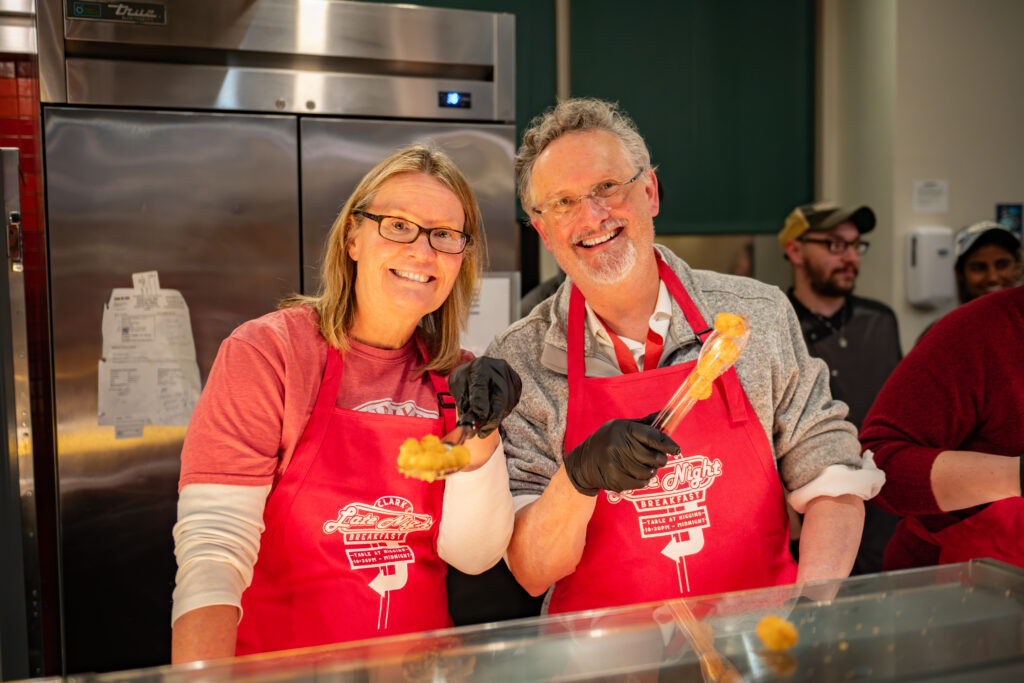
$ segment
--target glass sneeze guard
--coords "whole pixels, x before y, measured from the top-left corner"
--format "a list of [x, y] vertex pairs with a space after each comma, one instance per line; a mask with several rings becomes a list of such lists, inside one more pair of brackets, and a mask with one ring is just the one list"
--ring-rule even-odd
[[[976, 560], [966, 563], [849, 578], [844, 580], [778, 587], [687, 599], [686, 603], [717, 651], [747, 681], [820, 681], [881, 680], [978, 681], [1024, 680], [1024, 569], [991, 560]], [[488, 624], [178, 666], [70, 677], [77, 683], [216, 683], [223, 681], [437, 682], [442, 681], [704, 681], [705, 676], [688, 637], [668, 603], [645, 604]], [[771, 613], [795, 624], [800, 640], [788, 652], [768, 652], [754, 631], [759, 621]]]

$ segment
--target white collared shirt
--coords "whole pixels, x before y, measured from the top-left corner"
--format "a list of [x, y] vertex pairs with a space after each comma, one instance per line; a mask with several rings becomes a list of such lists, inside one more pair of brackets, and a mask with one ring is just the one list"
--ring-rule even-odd
[[[595, 350], [602, 358], [618, 368], [618, 362], [615, 355], [613, 342], [606, 329], [587, 302], [586, 307], [586, 322], [589, 332], [598, 341]], [[660, 335], [663, 340], [667, 339], [672, 313], [672, 299], [665, 284], [661, 281], [656, 307], [649, 319], [649, 329]], [[645, 340], [638, 341], [625, 337], [620, 337], [632, 354], [639, 368], [644, 368]]]

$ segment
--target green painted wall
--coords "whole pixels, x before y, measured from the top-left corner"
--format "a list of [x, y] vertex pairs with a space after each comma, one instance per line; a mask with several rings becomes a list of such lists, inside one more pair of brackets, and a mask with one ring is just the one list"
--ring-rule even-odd
[[812, 199], [814, 152], [814, 0], [648, 0], [631, 12], [621, 0], [579, 0], [573, 4], [571, 43], [573, 94], [616, 100], [633, 116], [646, 139], [664, 187], [663, 205], [655, 224], [660, 234], [688, 234], [777, 232], [786, 214], [796, 205]]
[[[724, 234], [777, 232], [786, 214], [796, 205], [813, 199], [815, 26], [814, 0], [648, 0], [639, 4], [616, 0], [577, 0], [571, 4], [571, 93], [616, 100], [633, 116], [648, 143], [663, 186], [664, 200], [656, 224], [660, 234]], [[517, 62], [516, 89], [517, 132], [532, 118], [556, 101], [554, 0], [417, 0], [420, 5], [515, 13]]]

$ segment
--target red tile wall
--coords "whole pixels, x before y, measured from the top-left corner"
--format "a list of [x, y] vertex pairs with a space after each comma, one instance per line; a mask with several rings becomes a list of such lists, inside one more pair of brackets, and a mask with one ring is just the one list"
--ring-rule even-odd
[[[20, 151], [21, 177], [21, 203], [24, 267], [33, 405], [33, 416], [49, 416], [49, 379], [48, 315], [46, 293], [45, 228], [41, 153], [40, 106], [37, 63], [34, 56], [0, 56], [0, 147], [17, 147]], [[43, 445], [52, 428], [47, 424], [33, 430], [37, 446]]]

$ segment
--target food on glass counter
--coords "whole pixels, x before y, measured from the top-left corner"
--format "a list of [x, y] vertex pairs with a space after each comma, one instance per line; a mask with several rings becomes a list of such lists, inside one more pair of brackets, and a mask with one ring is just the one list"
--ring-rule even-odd
[[798, 641], [798, 632], [793, 623], [775, 615], [768, 615], [761, 619], [756, 628], [756, 632], [763, 645], [769, 650], [779, 652], [787, 650], [794, 646]]
[[464, 445], [457, 445], [449, 448], [435, 435], [427, 435], [421, 439], [409, 438], [401, 445], [397, 462], [399, 470], [408, 477], [418, 478], [429, 482], [444, 477], [449, 473], [467, 465], [470, 460], [470, 453]]
[[796, 672], [798, 664], [796, 659], [790, 654], [786, 652], [767, 651], [763, 651], [757, 654], [764, 667], [771, 671], [774, 676], [781, 678], [787, 678], [791, 676]]

